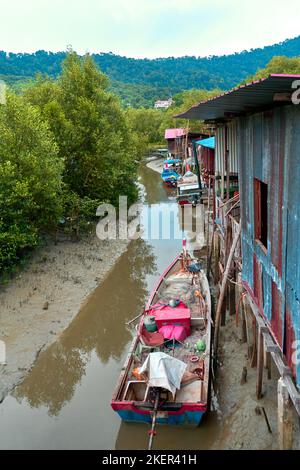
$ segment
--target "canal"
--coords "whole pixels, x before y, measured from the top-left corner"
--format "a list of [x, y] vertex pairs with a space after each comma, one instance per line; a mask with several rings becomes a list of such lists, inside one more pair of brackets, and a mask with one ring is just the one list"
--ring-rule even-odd
[[[131, 241], [127, 250], [120, 258], [104, 281], [91, 295], [75, 319], [59, 338], [48, 349], [41, 353], [30, 374], [0, 405], [0, 449], [146, 449], [148, 440], [147, 425], [122, 423], [110, 406], [110, 399], [125, 358], [132, 336], [132, 331], [126, 326], [126, 322], [136, 316], [142, 309], [150, 292], [160, 273], [164, 271], [181, 249], [183, 237], [189, 238], [192, 229], [190, 225], [183, 226], [173, 192], [163, 187], [159, 174], [144, 166], [140, 170], [139, 182], [143, 195], [142, 221], [149, 220], [149, 214], [161, 213], [163, 220], [170, 213], [171, 239], [161, 236], [152, 238], [145, 233], [141, 239]], [[200, 428], [192, 429], [159, 427], [154, 445], [155, 449], [208, 449], [215, 445], [220, 429], [220, 416], [214, 409], [204, 420]], [[201, 228], [195, 243], [189, 247], [200, 249], [203, 244], [203, 207], [197, 217]]]

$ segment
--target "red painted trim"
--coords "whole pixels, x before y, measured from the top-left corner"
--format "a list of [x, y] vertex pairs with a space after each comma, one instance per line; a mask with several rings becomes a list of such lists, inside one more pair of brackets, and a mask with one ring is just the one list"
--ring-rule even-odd
[[297, 79], [295, 78], [300, 78], [300, 75], [298, 74], [272, 74], [274, 73], [270, 74], [270, 77], [282, 77], [293, 78]]

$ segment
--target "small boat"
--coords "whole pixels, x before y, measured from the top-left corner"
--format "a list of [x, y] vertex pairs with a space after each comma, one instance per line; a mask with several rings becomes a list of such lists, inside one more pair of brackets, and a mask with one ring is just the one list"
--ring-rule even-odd
[[178, 204], [183, 205], [190, 205], [194, 206], [200, 202], [201, 198], [201, 190], [199, 187], [199, 183], [197, 175], [190, 171], [187, 171], [184, 176], [178, 179], [177, 184], [177, 200]]
[[164, 168], [171, 169], [175, 170], [176, 172], [176, 169], [180, 169], [180, 168], [182, 165], [182, 160], [178, 158], [170, 158], [166, 160], [164, 160], [163, 165], [164, 163]]
[[161, 424], [198, 426], [209, 405], [211, 346], [211, 299], [208, 281], [205, 273], [184, 248], [163, 274], [152, 292], [142, 316], [114, 392], [111, 406], [125, 422], [139, 422]]
[[161, 174], [161, 177], [163, 181], [167, 186], [176, 187], [177, 181], [179, 177], [179, 174], [174, 170], [168, 168], [164, 168]]

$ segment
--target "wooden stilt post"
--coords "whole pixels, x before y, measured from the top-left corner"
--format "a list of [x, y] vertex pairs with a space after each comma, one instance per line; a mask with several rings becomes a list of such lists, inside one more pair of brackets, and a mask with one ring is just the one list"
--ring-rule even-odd
[[237, 272], [236, 281], [237, 282], [236, 289], [236, 304], [238, 311], [236, 310], [239, 316], [239, 318], [241, 325], [241, 338], [244, 344], [247, 342], [247, 331], [246, 326], [245, 311], [244, 300], [244, 296], [242, 297], [243, 293], [242, 280], [242, 276], [240, 272]]
[[271, 353], [266, 351], [265, 366], [265, 367], [267, 370], [267, 375], [269, 381], [271, 378]]
[[257, 376], [256, 393], [257, 399], [260, 399], [262, 396], [263, 371], [264, 369], [264, 341], [262, 332], [260, 328], [258, 330], [258, 344], [257, 365]]
[[219, 330], [220, 326], [221, 312], [224, 298], [226, 289], [227, 281], [229, 273], [234, 254], [241, 232], [241, 223], [240, 221], [239, 226], [232, 244], [228, 258], [226, 261], [226, 266], [224, 274], [222, 280], [221, 288], [217, 306], [215, 322], [214, 343], [214, 354], [217, 355]]
[[282, 377], [278, 381], [278, 432], [279, 446], [280, 450], [285, 450], [292, 449], [293, 443], [293, 413], [292, 406], [288, 391]]
[[214, 235], [214, 244], [213, 242], [214, 251], [213, 264], [214, 280], [215, 284], [218, 284], [219, 280], [220, 276], [219, 278], [220, 273], [219, 270], [220, 250], [220, 239], [218, 234], [215, 230]]
[[221, 326], [225, 326], [226, 324], [226, 315], [227, 311], [228, 295], [228, 289], [227, 285], [225, 291], [224, 295], [223, 304], [221, 308]]
[[[229, 296], [228, 294], [229, 300], [229, 315], [233, 316], [236, 312], [236, 305], [235, 284], [229, 282], [229, 287], [228, 285], [229, 291]], [[236, 273], [234, 270], [231, 278], [235, 283], [236, 281]]]

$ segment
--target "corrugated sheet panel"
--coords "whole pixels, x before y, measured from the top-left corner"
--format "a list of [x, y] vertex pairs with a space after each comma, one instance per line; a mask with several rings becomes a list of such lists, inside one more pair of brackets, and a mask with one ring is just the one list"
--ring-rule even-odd
[[[272, 330], [291, 367], [293, 344], [294, 339], [300, 340], [300, 200], [299, 196], [300, 178], [300, 106], [286, 106], [248, 117], [238, 118], [237, 150], [240, 168], [240, 181], [242, 220], [243, 266], [243, 279], [255, 293], [256, 298], [263, 295], [264, 312]], [[253, 187], [254, 177], [268, 184], [268, 248], [267, 253], [254, 241], [254, 208]], [[298, 386], [300, 384], [300, 363], [296, 366]], [[257, 303], [261, 304], [260, 298]]]
[[[300, 342], [300, 199], [299, 195], [300, 181], [300, 106], [292, 106], [286, 117], [285, 165], [285, 173], [288, 175], [285, 179], [286, 183], [284, 190], [284, 202], [287, 206], [286, 237], [286, 286], [287, 312], [290, 316], [290, 323], [285, 326], [290, 329], [286, 333], [285, 337], [286, 343], [285, 345], [287, 353], [292, 346], [291, 342], [294, 338]], [[300, 387], [300, 361], [298, 361], [297, 370], [298, 383]]]
[[[237, 122], [234, 122], [227, 124], [227, 145], [229, 164], [229, 173], [238, 173], [238, 152], [237, 145], [238, 147], [237, 134]], [[225, 168], [226, 170], [225, 161], [225, 145], [226, 141], [225, 134], [225, 126], [223, 127], [219, 127], [216, 132], [216, 172], [220, 175], [225, 174]]]
[[225, 128], [223, 127], [219, 127], [221, 128], [217, 128], [216, 134], [215, 153], [215, 173], [216, 175], [220, 175], [224, 174], [225, 170], [225, 164], [224, 166], [225, 158]]
[[229, 162], [229, 172], [232, 173], [238, 173], [238, 162], [237, 141], [237, 123], [238, 122], [234, 121], [233, 122], [227, 125], [227, 148], [229, 152], [228, 154]]

